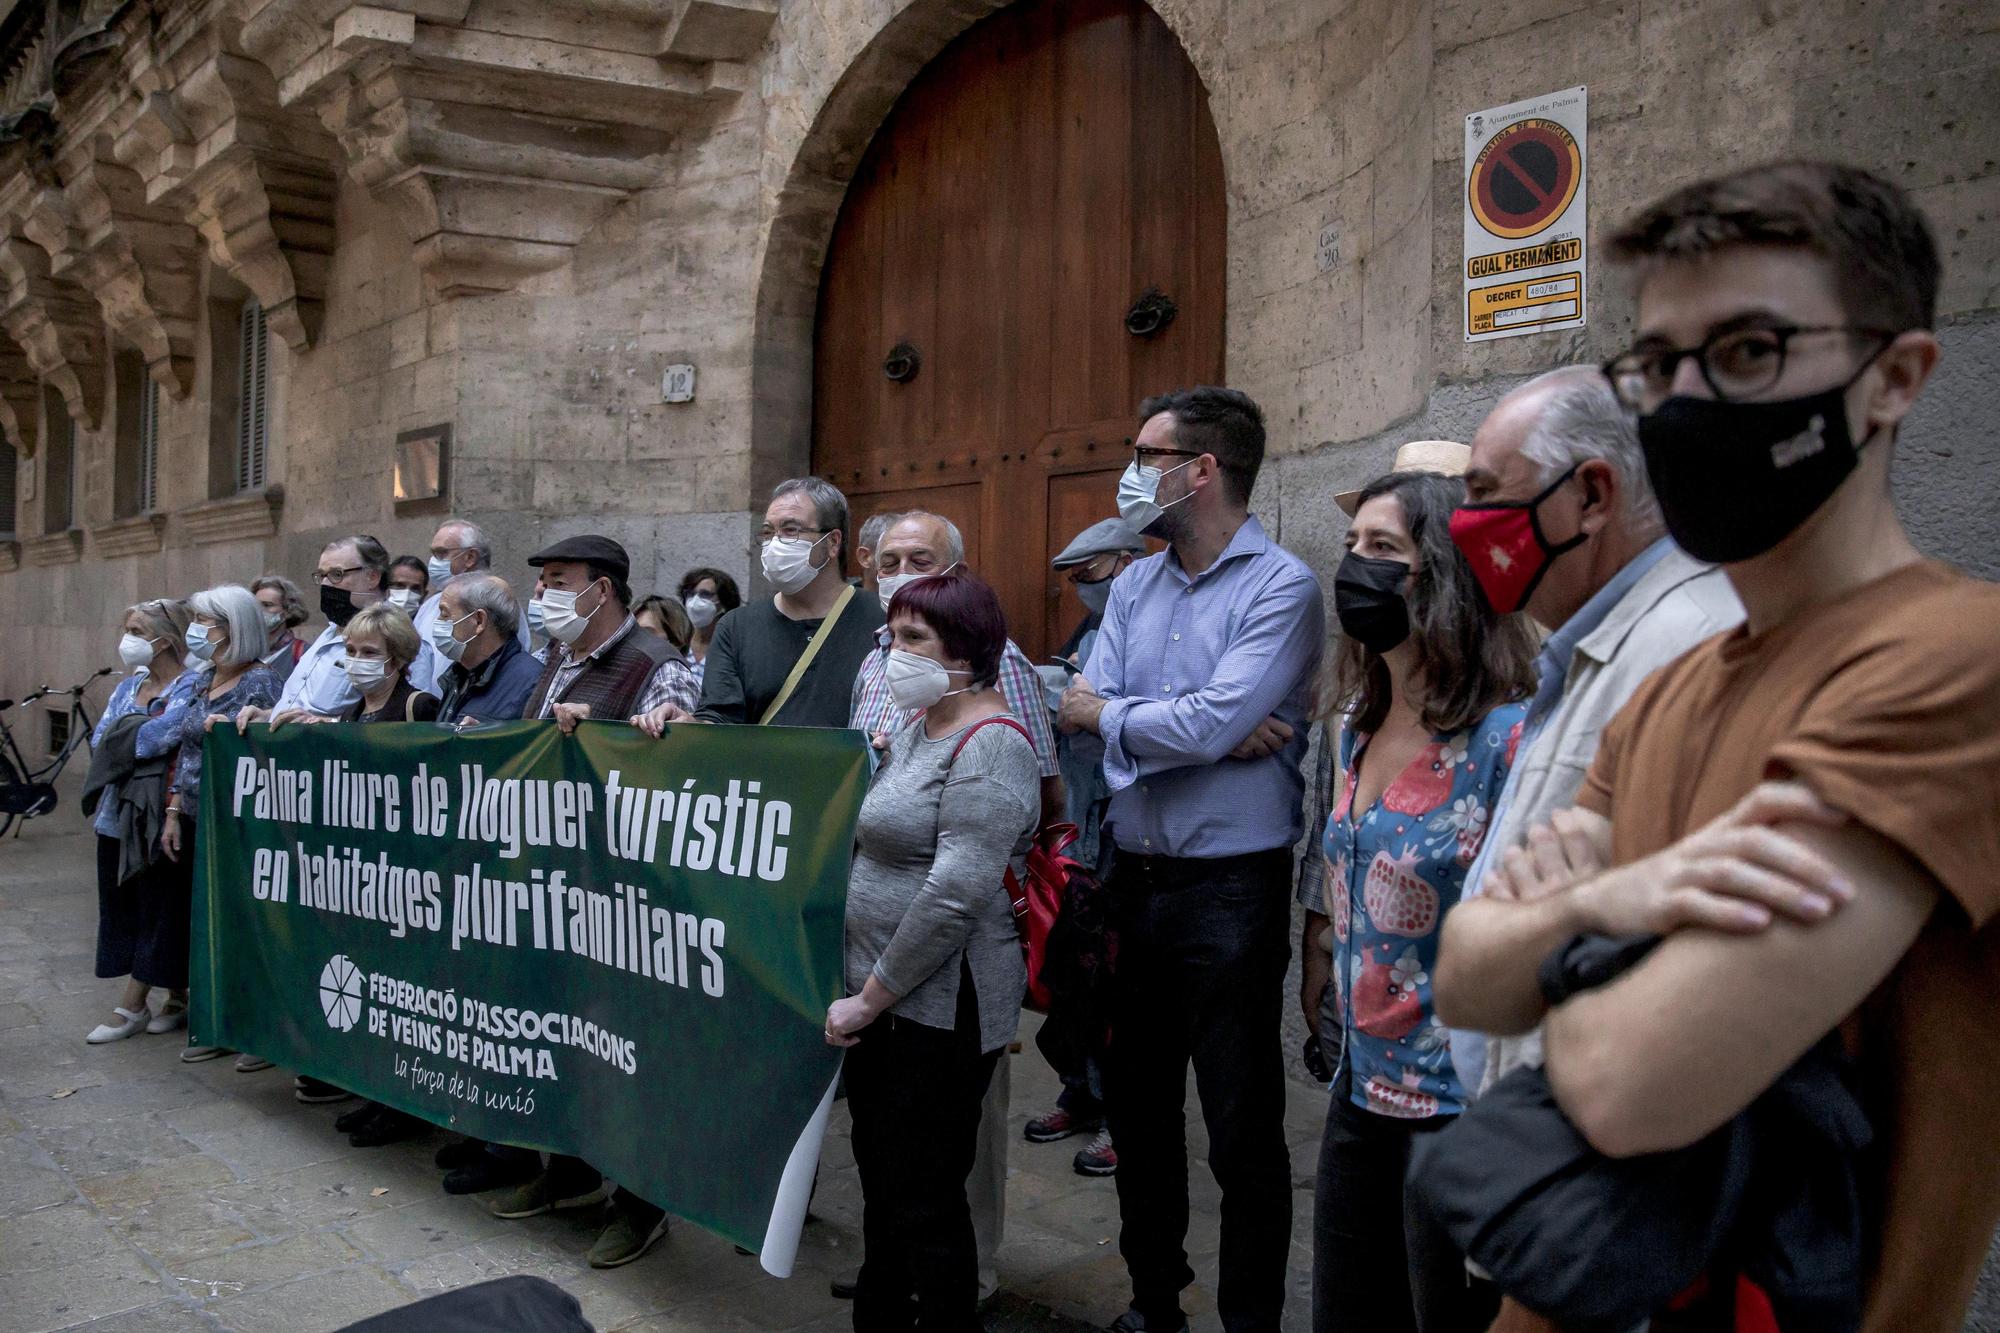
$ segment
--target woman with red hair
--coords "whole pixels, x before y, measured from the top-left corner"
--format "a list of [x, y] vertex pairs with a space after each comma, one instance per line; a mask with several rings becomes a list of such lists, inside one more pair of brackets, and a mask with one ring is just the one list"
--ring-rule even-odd
[[995, 686], [1007, 633], [993, 590], [968, 574], [917, 579], [898, 590], [887, 609], [890, 644], [886, 679], [898, 707], [925, 710], [891, 738], [860, 813], [846, 915], [846, 997], [831, 1005], [826, 1040], [849, 1050], [845, 1071], [855, 1157], [863, 1191], [865, 1256], [855, 1296], [855, 1329], [909, 1329], [914, 1298], [917, 1328], [976, 1330], [977, 1259], [965, 1183], [974, 1160], [981, 1102], [998, 1059], [1015, 1034], [1027, 977], [1004, 875], [1023, 873], [1040, 811], [1039, 765], [1031, 744]]

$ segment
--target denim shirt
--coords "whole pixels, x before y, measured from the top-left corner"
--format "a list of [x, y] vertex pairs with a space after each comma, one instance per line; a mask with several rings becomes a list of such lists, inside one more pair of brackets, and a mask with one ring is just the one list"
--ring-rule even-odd
[[[167, 703], [165, 694], [158, 696], [148, 705], [140, 705], [137, 697], [149, 675], [149, 668], [140, 667], [115, 687], [93, 732], [91, 740], [92, 750], [98, 748], [111, 725], [123, 717], [142, 713], [158, 716]], [[120, 784], [112, 784], [102, 793], [92, 823], [93, 831], [102, 836], [115, 838], [120, 836], [116, 814]]]
[[141, 758], [154, 757], [178, 747], [170, 790], [180, 798], [181, 808], [192, 817], [196, 812], [202, 772], [202, 750], [207, 718], [213, 714], [233, 715], [248, 706], [271, 708], [278, 699], [283, 685], [274, 669], [259, 662], [251, 667], [217, 700], [206, 697], [215, 677], [209, 666], [185, 670], [162, 697], [164, 707], [157, 716], [140, 727], [136, 751]]
[[1332, 870], [1328, 885], [1335, 943], [1332, 985], [1355, 1105], [1384, 1116], [1414, 1120], [1460, 1113], [1469, 1100], [1451, 1059], [1447, 1030], [1436, 1019], [1431, 990], [1444, 917], [1460, 899], [1465, 877], [1484, 840], [1491, 806], [1503, 787], [1519, 740], [1527, 705], [1510, 703], [1458, 733], [1436, 735], [1358, 819], [1352, 809], [1360, 753], [1368, 740], [1343, 728], [1340, 744], [1341, 793], [1326, 824], [1322, 848]]

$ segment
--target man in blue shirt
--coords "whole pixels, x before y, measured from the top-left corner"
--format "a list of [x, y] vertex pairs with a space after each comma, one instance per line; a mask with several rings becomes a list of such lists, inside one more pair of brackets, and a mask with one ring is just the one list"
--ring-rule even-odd
[[1262, 411], [1240, 391], [1203, 387], [1150, 399], [1119, 494], [1120, 513], [1135, 529], [1168, 542], [1169, 550], [1137, 562], [1115, 581], [1087, 668], [1063, 695], [1060, 726], [1101, 736], [1111, 803], [1104, 822], [1115, 849], [1110, 876], [1119, 949], [1105, 1082], [1108, 1117], [1119, 1152], [1120, 1242], [1133, 1285], [1133, 1307], [1111, 1326], [1118, 1333], [1185, 1329], [1178, 1293], [1194, 1279], [1184, 1251], [1189, 1204], [1183, 1110], [1187, 1066], [1193, 1063], [1211, 1146], [1210, 1163], [1223, 1193], [1218, 1312], [1230, 1332], [1279, 1328], [1291, 1231], [1291, 1171], [1285, 1140], [1280, 1020], [1282, 979], [1288, 962], [1290, 850], [1300, 835], [1304, 725], [1324, 635], [1321, 590], [1308, 566], [1270, 540], [1247, 506], [1265, 449]]
[[441, 700], [438, 721], [457, 724], [475, 724], [520, 720], [543, 668], [519, 643], [522, 611], [508, 583], [491, 573], [476, 571], [455, 577], [438, 597], [439, 608], [431, 634], [432, 647], [447, 664], [436, 680]]

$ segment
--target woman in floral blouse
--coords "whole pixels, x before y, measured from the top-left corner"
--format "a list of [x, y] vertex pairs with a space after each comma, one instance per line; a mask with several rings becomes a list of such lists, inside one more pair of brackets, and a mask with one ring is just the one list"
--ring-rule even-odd
[[1343, 636], [1335, 666], [1335, 707], [1342, 716], [1336, 796], [1323, 836], [1326, 896], [1334, 943], [1324, 1047], [1340, 1056], [1321, 1150], [1315, 1202], [1314, 1328], [1454, 1331], [1484, 1329], [1494, 1313], [1492, 1297], [1469, 1286], [1462, 1261], [1442, 1234], [1405, 1216], [1402, 1179], [1413, 1135], [1442, 1127], [1467, 1104], [1431, 1001], [1431, 983], [1443, 917], [1457, 902], [1513, 757], [1533, 680], [1533, 640], [1521, 619], [1493, 614], [1449, 536], [1449, 518], [1465, 494], [1457, 476], [1397, 471], [1360, 490], [1334, 594]]

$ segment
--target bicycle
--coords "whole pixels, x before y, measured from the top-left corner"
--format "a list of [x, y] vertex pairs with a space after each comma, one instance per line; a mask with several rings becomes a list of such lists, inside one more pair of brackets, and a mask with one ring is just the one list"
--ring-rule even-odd
[[[0, 699], [0, 784], [0, 838], [5, 836], [18, 818], [23, 821], [51, 813], [59, 803], [54, 783], [76, 750], [90, 748], [94, 722], [85, 708], [84, 694], [98, 679], [113, 674], [114, 668], [103, 668], [79, 684], [64, 689], [44, 685], [19, 700]], [[5, 713], [15, 708], [28, 706], [44, 698], [69, 696], [68, 734], [60, 751], [38, 770], [29, 765], [5, 719]]]

